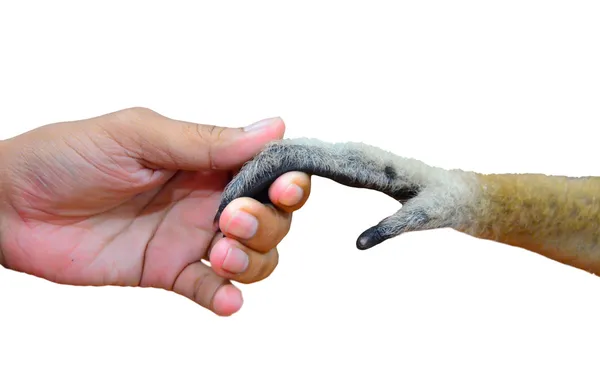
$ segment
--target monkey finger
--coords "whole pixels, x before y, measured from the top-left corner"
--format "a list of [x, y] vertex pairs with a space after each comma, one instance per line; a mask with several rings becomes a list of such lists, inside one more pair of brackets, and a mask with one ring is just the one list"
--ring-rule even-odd
[[238, 282], [248, 284], [260, 281], [269, 276], [275, 269], [278, 263], [279, 257], [276, 247], [265, 253], [261, 253], [246, 247], [233, 239], [223, 238], [216, 243], [210, 254], [210, 259], [211, 267], [216, 274], [224, 278]]
[[276, 247], [287, 234], [291, 225], [292, 214], [278, 210], [275, 207], [266, 205], [252, 198], [244, 197], [246, 198], [238, 198], [231, 202], [224, 210], [219, 219], [219, 228], [226, 237], [237, 240], [249, 248], [259, 252], [265, 253]]
[[421, 231], [451, 227], [456, 217], [456, 211], [454, 205], [445, 206], [439, 202], [431, 202], [439, 197], [439, 192], [445, 191], [445, 189], [431, 188], [423, 191], [419, 196], [415, 197], [408, 201], [395, 213], [383, 219], [376, 225], [371, 227], [363, 232], [357, 240], [356, 245], [358, 249], [363, 250], [369, 249], [387, 240], [408, 232]]
[[277, 178], [269, 188], [269, 197], [272, 203], [278, 208], [286, 212], [293, 212], [301, 208], [309, 198], [311, 190], [311, 176], [302, 172], [294, 171], [292, 172], [288, 172]]

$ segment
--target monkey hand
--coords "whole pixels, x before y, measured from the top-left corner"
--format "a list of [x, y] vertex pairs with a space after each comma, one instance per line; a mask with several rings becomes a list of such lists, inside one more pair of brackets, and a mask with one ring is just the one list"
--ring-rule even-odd
[[239, 197], [250, 197], [265, 203], [269, 202], [268, 190], [271, 183], [282, 174], [291, 171], [298, 171], [327, 178], [346, 186], [376, 190], [396, 199], [401, 205], [399, 210], [365, 231], [357, 238], [357, 249], [365, 250], [406, 232], [442, 228], [469, 229], [476, 219], [478, 186], [476, 174], [457, 170], [447, 170], [426, 165], [420, 161], [401, 157], [375, 147], [360, 143], [327, 143], [319, 140], [302, 138], [281, 140], [269, 144], [256, 156], [245, 164], [224, 190], [215, 220], [219, 220], [221, 213], [230, 202]]

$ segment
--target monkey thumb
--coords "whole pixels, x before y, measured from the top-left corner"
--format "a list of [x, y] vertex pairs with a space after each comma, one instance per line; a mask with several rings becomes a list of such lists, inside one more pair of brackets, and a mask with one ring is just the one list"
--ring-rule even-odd
[[432, 218], [429, 213], [425, 211], [425, 208], [419, 206], [419, 202], [413, 202], [412, 204], [403, 206], [398, 212], [380, 221], [377, 225], [370, 228], [363, 232], [358, 238], [356, 244], [357, 248], [361, 250], [367, 250], [389, 239], [396, 237], [405, 232], [422, 230], [427, 228], [431, 222]]
[[371, 248], [383, 242], [388, 239], [381, 233], [378, 226], [373, 226], [362, 233], [358, 238], [356, 242], [356, 247], [360, 250], [366, 250]]

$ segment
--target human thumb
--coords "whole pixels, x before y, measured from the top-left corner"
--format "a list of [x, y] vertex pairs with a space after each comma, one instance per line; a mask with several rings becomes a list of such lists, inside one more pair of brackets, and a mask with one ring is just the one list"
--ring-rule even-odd
[[231, 170], [237, 168], [260, 152], [268, 142], [283, 138], [285, 127], [283, 120], [278, 117], [261, 120], [246, 127], [238, 128], [231, 128], [183, 121], [171, 119], [149, 110], [143, 109], [126, 110], [126, 115], [120, 115], [120, 121], [112, 133], [113, 138], [123, 140], [119, 142], [144, 163], [155, 168], [174, 170]]

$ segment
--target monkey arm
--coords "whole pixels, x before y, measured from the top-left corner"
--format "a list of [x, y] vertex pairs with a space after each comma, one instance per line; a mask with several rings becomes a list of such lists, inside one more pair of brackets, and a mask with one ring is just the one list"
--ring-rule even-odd
[[485, 175], [477, 174], [480, 190], [476, 201], [475, 214], [472, 224], [458, 229], [473, 236], [496, 241], [526, 249], [543, 255], [556, 261], [595, 273], [600, 273], [600, 177], [576, 178], [538, 174], [501, 174]]
[[381, 192], [397, 200], [402, 206], [399, 210], [363, 232], [357, 239], [357, 248], [365, 250], [405, 232], [443, 228], [452, 228], [475, 237], [496, 241], [530, 250], [562, 263], [593, 272], [600, 272], [600, 178], [574, 178], [533, 174], [500, 174], [486, 175], [458, 170], [447, 170], [429, 166], [419, 161], [402, 157], [369, 145], [358, 143], [340, 143], [332, 144], [312, 139], [291, 139], [272, 143], [252, 160], [246, 164], [225, 189], [215, 220], [219, 218], [226, 205], [237, 197], [250, 197], [268, 203], [268, 188], [279, 175], [291, 171], [300, 171], [327, 178], [346, 186], [370, 189]]

